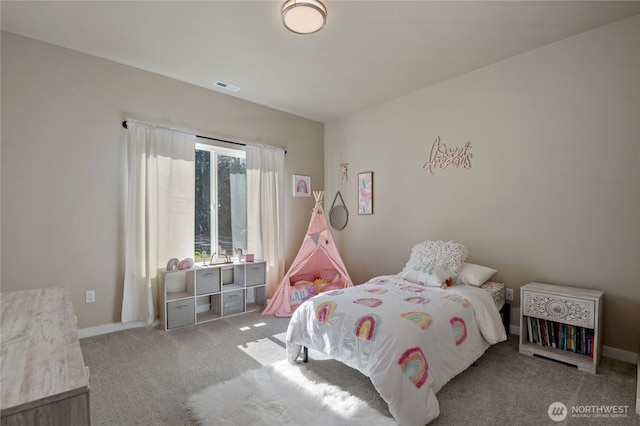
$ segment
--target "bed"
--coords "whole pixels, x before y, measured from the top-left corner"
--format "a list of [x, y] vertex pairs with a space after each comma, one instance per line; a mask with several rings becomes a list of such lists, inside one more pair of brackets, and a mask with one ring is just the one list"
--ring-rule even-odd
[[[402, 274], [376, 277], [358, 286], [325, 292], [306, 300], [293, 313], [286, 335], [287, 355], [290, 362], [297, 362], [303, 347], [316, 350], [357, 370], [369, 377], [377, 391], [388, 404], [390, 412], [400, 425], [425, 425], [439, 415], [439, 406], [435, 394], [451, 379], [474, 363], [493, 344], [506, 340], [506, 334], [499, 312], [499, 304], [503, 304], [504, 287], [497, 283], [480, 283], [485, 287], [455, 283], [434, 285], [443, 278], [434, 278], [434, 265], [430, 263], [430, 274], [427, 279], [434, 281], [431, 285], [411, 278], [408, 273], [415, 265], [411, 257]], [[455, 267], [448, 270], [459, 272]]]

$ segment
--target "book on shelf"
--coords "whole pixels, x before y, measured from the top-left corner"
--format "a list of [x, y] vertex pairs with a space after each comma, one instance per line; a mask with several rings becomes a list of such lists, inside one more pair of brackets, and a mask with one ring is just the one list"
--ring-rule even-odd
[[575, 342], [574, 338], [575, 330], [574, 332], [574, 327], [571, 325], [569, 325], [568, 328], [569, 332], [568, 343], [568, 350], [574, 352], [574, 342]]
[[546, 346], [550, 346], [550, 332], [547, 321], [543, 321], [543, 325], [545, 334], [545, 338], [544, 345]]

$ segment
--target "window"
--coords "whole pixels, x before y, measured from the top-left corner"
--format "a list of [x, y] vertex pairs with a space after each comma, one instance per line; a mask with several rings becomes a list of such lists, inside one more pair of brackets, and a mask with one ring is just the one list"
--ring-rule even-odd
[[235, 249], [240, 248], [245, 252], [247, 244], [246, 227], [246, 163], [244, 151], [196, 143], [195, 202], [195, 235], [194, 260], [201, 261], [204, 255], [208, 259], [214, 252], [219, 256], [224, 254], [231, 255], [235, 254]]

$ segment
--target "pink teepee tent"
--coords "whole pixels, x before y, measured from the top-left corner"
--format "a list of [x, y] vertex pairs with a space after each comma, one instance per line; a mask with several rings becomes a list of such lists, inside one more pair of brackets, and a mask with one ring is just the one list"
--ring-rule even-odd
[[[266, 315], [272, 315], [284, 317], [291, 316], [297, 307], [296, 303], [291, 301], [292, 285], [297, 277], [303, 277], [306, 281], [297, 281], [312, 284], [313, 278], [319, 278], [327, 274], [332, 275], [330, 288], [343, 288], [353, 286], [340, 255], [334, 242], [322, 206], [323, 192], [313, 191], [316, 202], [306, 236], [298, 253], [288, 272], [284, 277], [270, 302], [261, 314]], [[314, 295], [310, 291], [309, 296]]]

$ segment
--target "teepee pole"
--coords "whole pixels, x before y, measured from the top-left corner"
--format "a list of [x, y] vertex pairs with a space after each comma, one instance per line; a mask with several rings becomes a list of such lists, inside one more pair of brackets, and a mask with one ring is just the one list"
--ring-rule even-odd
[[324, 214], [323, 206], [322, 204], [324, 191], [313, 191], [313, 194], [316, 201], [312, 214], [314, 214], [318, 212], [318, 211]]

